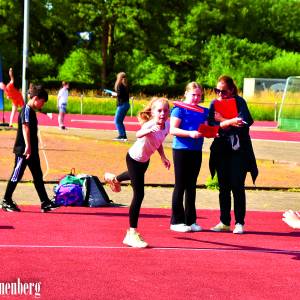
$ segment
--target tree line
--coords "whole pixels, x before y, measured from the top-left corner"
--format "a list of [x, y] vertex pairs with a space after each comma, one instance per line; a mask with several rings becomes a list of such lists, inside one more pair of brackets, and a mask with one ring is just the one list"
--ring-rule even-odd
[[[219, 75], [224, 74], [232, 75], [241, 89], [244, 77], [260, 77], [283, 78], [293, 75], [299, 75], [300, 65], [300, 32], [299, 28], [300, 18], [300, 0], [188, 0], [84, 0], [80, 1], [68, 0], [30, 0], [29, 81], [42, 81], [47, 85], [57, 85], [60, 80], [71, 81], [73, 86], [100, 87], [112, 87], [117, 72], [126, 71], [132, 88], [135, 92], [156, 93], [164, 92], [172, 94], [182, 90], [182, 86], [193, 79], [208, 87], [214, 86]], [[22, 58], [23, 25], [23, 0], [0, 0], [0, 53], [5, 74], [11, 65], [17, 70], [21, 70]]]

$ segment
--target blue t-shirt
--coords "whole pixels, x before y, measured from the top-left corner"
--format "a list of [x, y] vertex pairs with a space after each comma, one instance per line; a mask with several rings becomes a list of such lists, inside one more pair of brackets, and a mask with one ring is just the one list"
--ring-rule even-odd
[[[187, 109], [178, 107], [174, 107], [171, 113], [171, 117], [175, 117], [181, 120], [179, 128], [185, 130], [193, 131], [198, 129], [200, 125], [204, 123], [207, 119], [208, 115], [208, 109], [203, 107], [204, 113], [197, 112]], [[202, 151], [203, 142], [204, 138], [203, 137], [195, 139], [188, 137], [182, 137], [174, 136], [172, 146], [173, 149], [199, 150]]]

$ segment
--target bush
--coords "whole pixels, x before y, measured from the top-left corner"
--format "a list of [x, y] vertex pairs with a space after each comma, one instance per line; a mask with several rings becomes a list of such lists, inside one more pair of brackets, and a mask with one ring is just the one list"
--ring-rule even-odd
[[294, 53], [283, 51], [271, 60], [266, 62], [263, 62], [257, 66], [257, 70], [256, 72], [259, 76], [257, 77], [282, 78], [286, 78], [290, 76], [299, 75], [300, 65], [300, 54], [298, 53]]

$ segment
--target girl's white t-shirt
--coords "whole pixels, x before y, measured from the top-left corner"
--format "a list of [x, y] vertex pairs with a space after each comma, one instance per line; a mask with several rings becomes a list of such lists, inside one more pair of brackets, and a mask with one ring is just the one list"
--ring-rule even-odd
[[64, 87], [60, 89], [58, 95], [59, 105], [66, 104], [67, 104], [68, 100], [68, 89]]
[[[169, 133], [170, 125], [169, 121], [168, 120], [165, 124], [165, 128], [160, 130], [156, 132], [152, 132], [144, 136], [145, 137], [138, 138], [131, 148], [128, 151], [131, 158], [139, 162], [147, 162], [150, 158], [153, 153], [160, 147], [168, 134]], [[152, 119], [142, 125], [142, 129], [148, 129], [155, 125], [155, 121]]]

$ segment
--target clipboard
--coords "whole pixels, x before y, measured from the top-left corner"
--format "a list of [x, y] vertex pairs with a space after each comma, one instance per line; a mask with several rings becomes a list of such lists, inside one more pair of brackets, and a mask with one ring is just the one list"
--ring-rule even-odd
[[192, 105], [184, 102], [178, 101], [174, 101], [173, 104], [178, 107], [183, 108], [197, 112], [202, 113], [204, 112], [204, 109], [201, 107], [197, 105]]
[[198, 129], [199, 132], [202, 133], [203, 136], [207, 138], [213, 138], [217, 136], [219, 128], [219, 126], [211, 126], [204, 124], [200, 124], [199, 128]]
[[214, 107], [216, 112], [220, 113], [223, 117], [227, 119], [231, 119], [237, 117], [238, 117], [238, 112], [235, 98], [228, 98], [230, 99], [215, 100], [214, 103]]

